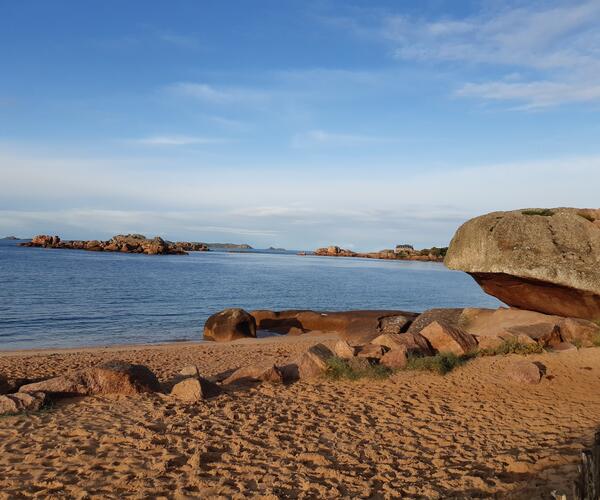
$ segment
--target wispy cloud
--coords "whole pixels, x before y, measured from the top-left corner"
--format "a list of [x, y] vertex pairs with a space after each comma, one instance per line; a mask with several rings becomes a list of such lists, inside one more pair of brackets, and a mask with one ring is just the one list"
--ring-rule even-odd
[[187, 136], [151, 136], [142, 138], [129, 140], [129, 142], [142, 145], [153, 146], [174, 146], [197, 145], [201, 145], [222, 144], [228, 142], [228, 139], [209, 137]]
[[517, 82], [506, 82], [505, 77], [465, 81], [456, 92], [457, 96], [521, 103], [523, 108], [539, 108], [574, 102], [600, 101], [600, 36], [597, 28], [600, 22], [600, 2], [596, 0], [582, 1], [534, 2], [526, 6], [508, 6], [503, 2], [498, 9], [487, 9], [466, 17], [429, 19], [387, 13], [366, 17], [367, 26], [358, 19], [349, 25], [347, 20], [344, 25], [362, 37], [367, 33], [391, 45], [394, 58], [420, 62], [450, 63], [450, 68], [456, 69], [460, 63], [470, 72], [475, 66], [498, 73], [512, 74], [516, 69], [525, 72]]
[[524, 102], [521, 109], [537, 109], [567, 103], [600, 101], [600, 85], [546, 81], [514, 82], [496, 81], [483, 83], [468, 83], [456, 91], [456, 95], [466, 97], [474, 97], [488, 100]]
[[296, 148], [312, 147], [317, 146], [333, 146], [337, 147], [346, 146], [352, 146], [394, 142], [395, 140], [391, 138], [356, 134], [331, 132], [322, 130], [311, 130], [306, 132], [297, 134], [292, 138], [292, 146]]
[[215, 104], [249, 103], [265, 102], [269, 96], [267, 92], [245, 87], [218, 87], [206, 83], [190, 82], [178, 82], [168, 86], [167, 89], [170, 93], [181, 96], [193, 98], [202, 101]]
[[153, 161], [153, 155], [134, 164], [128, 159], [110, 158], [55, 158], [46, 151], [37, 155], [0, 149], [0, 233], [24, 235], [49, 231], [71, 238], [108, 236], [120, 232], [142, 232], [190, 240], [219, 239], [219, 234], [230, 234], [232, 239], [268, 246], [272, 244], [294, 248], [311, 248], [329, 243], [354, 243], [358, 249], [378, 249], [403, 241], [425, 246], [446, 244], [459, 224], [467, 218], [489, 211], [537, 206], [597, 206], [597, 187], [600, 183], [600, 157], [566, 157], [549, 161], [525, 162], [425, 171], [400, 169], [376, 176], [368, 166], [346, 177], [343, 173], [328, 175], [328, 165], [323, 164], [317, 181], [314, 172], [296, 168], [284, 175], [275, 171], [237, 170], [233, 183], [231, 171], [194, 163], [182, 165], [170, 159]]

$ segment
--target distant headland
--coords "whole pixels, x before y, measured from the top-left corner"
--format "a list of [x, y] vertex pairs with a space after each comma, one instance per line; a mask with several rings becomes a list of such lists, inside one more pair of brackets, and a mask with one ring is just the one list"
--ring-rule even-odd
[[234, 249], [247, 250], [251, 250], [254, 248], [253, 247], [247, 244], [220, 243], [206, 243], [207, 247], [210, 249]]
[[447, 251], [447, 247], [435, 247], [419, 250], [415, 250], [413, 246], [408, 244], [399, 244], [393, 249], [386, 249], [376, 252], [360, 253], [334, 246], [319, 248], [314, 252], [315, 255], [337, 257], [356, 257], [377, 259], [396, 260], [428, 261], [439, 262], [443, 261]]
[[[212, 249], [253, 249], [250, 245], [245, 244], [186, 242], [169, 242], [158, 236], [151, 239], [141, 234], [130, 234], [126, 235], [117, 235], [108, 240], [61, 240], [60, 236], [37, 235], [30, 241], [18, 244], [18, 246], [63, 249], [73, 249], [78, 250], [132, 253], [151, 255], [185, 255], [191, 251], [208, 251]], [[10, 236], [8, 239], [17, 239]]]
[[0, 238], [0, 240], [3, 240], [14, 241], [22, 239], [15, 236], [5, 236], [7, 237]]

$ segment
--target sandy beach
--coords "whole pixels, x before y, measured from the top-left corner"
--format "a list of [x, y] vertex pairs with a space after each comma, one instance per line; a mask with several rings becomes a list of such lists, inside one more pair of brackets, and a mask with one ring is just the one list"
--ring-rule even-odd
[[[444, 376], [429, 373], [402, 371], [383, 381], [302, 381], [286, 386], [265, 384], [229, 390], [217, 398], [190, 405], [163, 394], [65, 399], [45, 411], [0, 419], [0, 498], [54, 497], [101, 498], [396, 498], [400, 497], [455, 498], [474, 497], [547, 498], [554, 488], [570, 492], [581, 448], [591, 441], [600, 415], [600, 349], [590, 348], [570, 352], [533, 355], [528, 358], [544, 363], [548, 373], [538, 386], [514, 384], [503, 377], [503, 370], [516, 356], [478, 358]], [[292, 360], [314, 343], [334, 344], [335, 335], [312, 335], [245, 340], [224, 344], [195, 343], [68, 350], [7, 352], [0, 354], [0, 372], [13, 377], [49, 377], [115, 358], [146, 365], [156, 373], [164, 387], [183, 366], [196, 363], [208, 377], [249, 363], [269, 361], [280, 364]]]

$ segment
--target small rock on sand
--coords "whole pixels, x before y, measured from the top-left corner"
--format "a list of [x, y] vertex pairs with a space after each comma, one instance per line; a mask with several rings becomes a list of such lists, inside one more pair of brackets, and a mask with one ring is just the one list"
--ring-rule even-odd
[[197, 365], [189, 365], [187, 366], [186, 366], [180, 370], [179, 375], [185, 377], [199, 377], [200, 375], [200, 371]]
[[52, 394], [75, 395], [102, 394], [114, 394], [131, 395], [148, 392], [155, 392], [160, 390], [160, 384], [155, 374], [144, 365], [137, 365], [117, 360], [113, 360], [91, 368], [82, 370], [73, 374], [56, 377], [39, 382], [25, 385], [19, 389], [23, 392], [42, 392]]
[[228, 384], [250, 382], [260, 382], [283, 383], [284, 379], [281, 371], [276, 365], [251, 365], [238, 369], [222, 382], [224, 384]]
[[43, 405], [45, 401], [45, 394], [40, 392], [31, 393], [25, 393], [20, 392], [12, 394], [0, 396], [0, 415], [8, 415], [22, 412], [39, 410]]
[[507, 377], [514, 382], [528, 384], [539, 384], [543, 374], [539, 365], [533, 362], [527, 361], [518, 361], [513, 363], [507, 368], [506, 373]]
[[335, 355], [328, 347], [322, 344], [316, 344], [308, 349], [300, 358], [298, 364], [299, 379], [308, 379], [318, 377], [327, 371], [327, 361]]
[[185, 402], [198, 402], [204, 399], [216, 396], [221, 392], [220, 388], [215, 384], [201, 377], [191, 377], [183, 380], [174, 385], [171, 391], [171, 395]]

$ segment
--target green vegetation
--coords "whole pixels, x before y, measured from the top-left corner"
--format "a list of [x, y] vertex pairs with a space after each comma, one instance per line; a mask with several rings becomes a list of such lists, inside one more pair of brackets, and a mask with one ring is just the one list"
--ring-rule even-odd
[[513, 354], [519, 354], [521, 355], [542, 353], [544, 351], [541, 345], [537, 343], [524, 343], [520, 342], [516, 339], [508, 339], [504, 341], [498, 347], [479, 351], [479, 355], [484, 356], [489, 356]]
[[432, 255], [436, 257], [445, 257], [446, 253], [447, 253], [448, 247], [442, 247], [440, 248], [436, 247], [432, 247], [432, 248], [420, 250], [418, 254], [426, 256], [428, 255]]
[[347, 360], [337, 357], [331, 357], [327, 362], [327, 366], [326, 377], [333, 380], [357, 380], [362, 378], [377, 379], [384, 379], [389, 377], [394, 371], [382, 365], [374, 365], [366, 363], [362, 365], [351, 363]]
[[440, 353], [435, 356], [421, 357], [409, 357], [406, 369], [410, 370], [431, 371], [443, 375], [464, 364], [473, 357], [470, 355], [458, 356], [452, 353]]
[[531, 210], [526, 210], [522, 211], [522, 214], [525, 215], [531, 216], [535, 215], [544, 216], [550, 216], [554, 215], [554, 211], [547, 209], [535, 209]]

